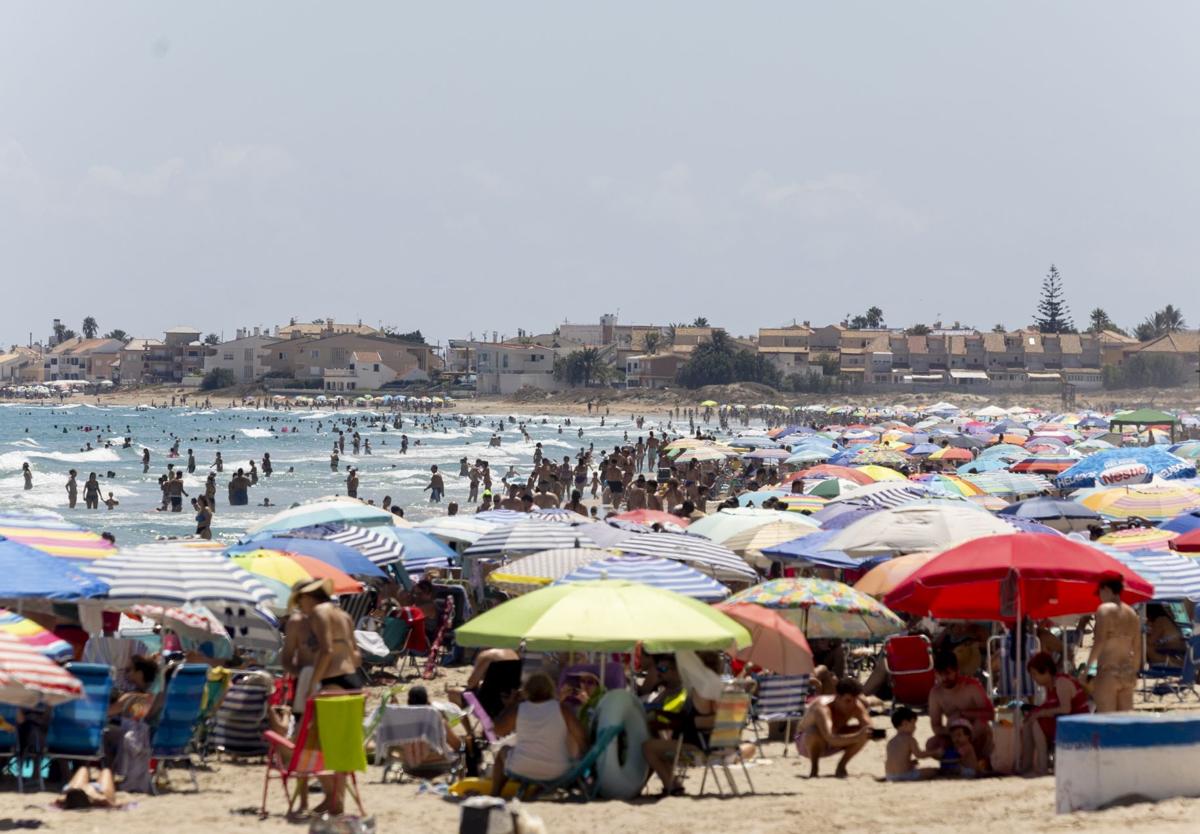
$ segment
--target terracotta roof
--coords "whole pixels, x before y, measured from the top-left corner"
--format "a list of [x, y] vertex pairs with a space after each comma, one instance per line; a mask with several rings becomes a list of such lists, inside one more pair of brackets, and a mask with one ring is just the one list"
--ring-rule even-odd
[[1171, 332], [1151, 341], [1142, 344], [1136, 351], [1196, 354], [1200, 351], [1200, 332], [1184, 330]]
[[767, 346], [759, 345], [757, 349], [758, 353], [802, 353], [806, 354], [809, 353], [809, 348], [805, 346]]
[[1005, 338], [1005, 334], [1001, 333], [988, 332], [983, 334], [984, 351], [998, 353], [1006, 351]]
[[1097, 335], [1103, 344], [1124, 344], [1131, 345], [1138, 344], [1138, 340], [1130, 336], [1111, 330], [1102, 330]]
[[948, 352], [952, 355], [966, 355], [966, 340], [964, 336], [958, 335], [953, 335], [948, 338]]
[[911, 335], [907, 337], [907, 348], [910, 354], [927, 354], [929, 351], [928, 338], [924, 335]]
[[1082, 341], [1079, 334], [1061, 334], [1059, 338], [1060, 350], [1063, 354], [1079, 354], [1083, 352]]

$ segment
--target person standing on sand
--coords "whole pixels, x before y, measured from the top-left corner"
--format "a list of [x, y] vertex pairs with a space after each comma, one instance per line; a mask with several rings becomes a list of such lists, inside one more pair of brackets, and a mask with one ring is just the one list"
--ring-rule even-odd
[[25, 462], [22, 466], [22, 473], [24, 481], [24, 491], [32, 490], [33, 486], [32, 474], [29, 463]]
[[1142, 659], [1142, 639], [1140, 618], [1134, 610], [1120, 598], [1124, 585], [1123, 579], [1118, 573], [1103, 576], [1098, 585], [1098, 595], [1101, 601], [1096, 613], [1092, 648], [1089, 654], [1087, 670], [1097, 713], [1133, 710], [1133, 696]]
[[65, 488], [67, 494], [68, 506], [73, 509], [76, 507], [78, 490], [76, 478], [77, 474], [75, 469], [70, 469], [69, 476]]

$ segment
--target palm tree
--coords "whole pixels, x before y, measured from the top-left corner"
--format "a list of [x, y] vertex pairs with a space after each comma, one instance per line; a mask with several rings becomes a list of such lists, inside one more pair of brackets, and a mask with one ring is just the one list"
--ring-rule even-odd
[[600, 381], [604, 375], [602, 369], [604, 365], [599, 348], [589, 347], [575, 353], [578, 377], [585, 387], [589, 387], [594, 379]]
[[650, 330], [643, 333], [643, 346], [646, 353], [650, 355], [656, 354], [661, 345], [662, 335], [658, 330]]
[[672, 323], [667, 326], [665, 337], [668, 345], [674, 345], [676, 342], [678, 328], [682, 327], [683, 325], [676, 323]]
[[130, 338], [124, 330], [118, 328], [112, 330], [105, 335], [104, 338], [118, 340], [124, 342], [130, 341]]
[[1169, 304], [1144, 320], [1135, 328], [1134, 335], [1141, 341], [1149, 341], [1173, 332], [1181, 330], [1186, 326], [1181, 309]]
[[82, 323], [81, 329], [85, 338], [93, 340], [98, 332], [98, 325], [96, 319], [91, 316], [86, 316]]
[[709, 327], [709, 322], [707, 318], [702, 316], [698, 316], [693, 322], [691, 326], [698, 328], [705, 327]]

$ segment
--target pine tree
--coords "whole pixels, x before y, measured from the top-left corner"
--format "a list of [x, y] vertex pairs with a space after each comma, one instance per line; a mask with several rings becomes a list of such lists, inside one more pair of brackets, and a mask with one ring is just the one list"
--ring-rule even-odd
[[1038, 304], [1035, 324], [1042, 333], [1067, 333], [1075, 331], [1068, 305], [1063, 297], [1062, 278], [1056, 267], [1052, 264], [1042, 284], [1041, 298]]

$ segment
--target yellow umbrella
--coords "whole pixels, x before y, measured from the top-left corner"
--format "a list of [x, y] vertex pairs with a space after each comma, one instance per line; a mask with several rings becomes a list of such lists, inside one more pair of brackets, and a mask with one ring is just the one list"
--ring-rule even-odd
[[718, 403], [715, 401], [710, 399], [710, 400], [701, 401], [700, 405], [703, 407], [717, 407]]
[[908, 479], [905, 476], [897, 471], [888, 467], [875, 464], [867, 464], [853, 467], [877, 481], [882, 481], [897, 480], [904, 481]]

